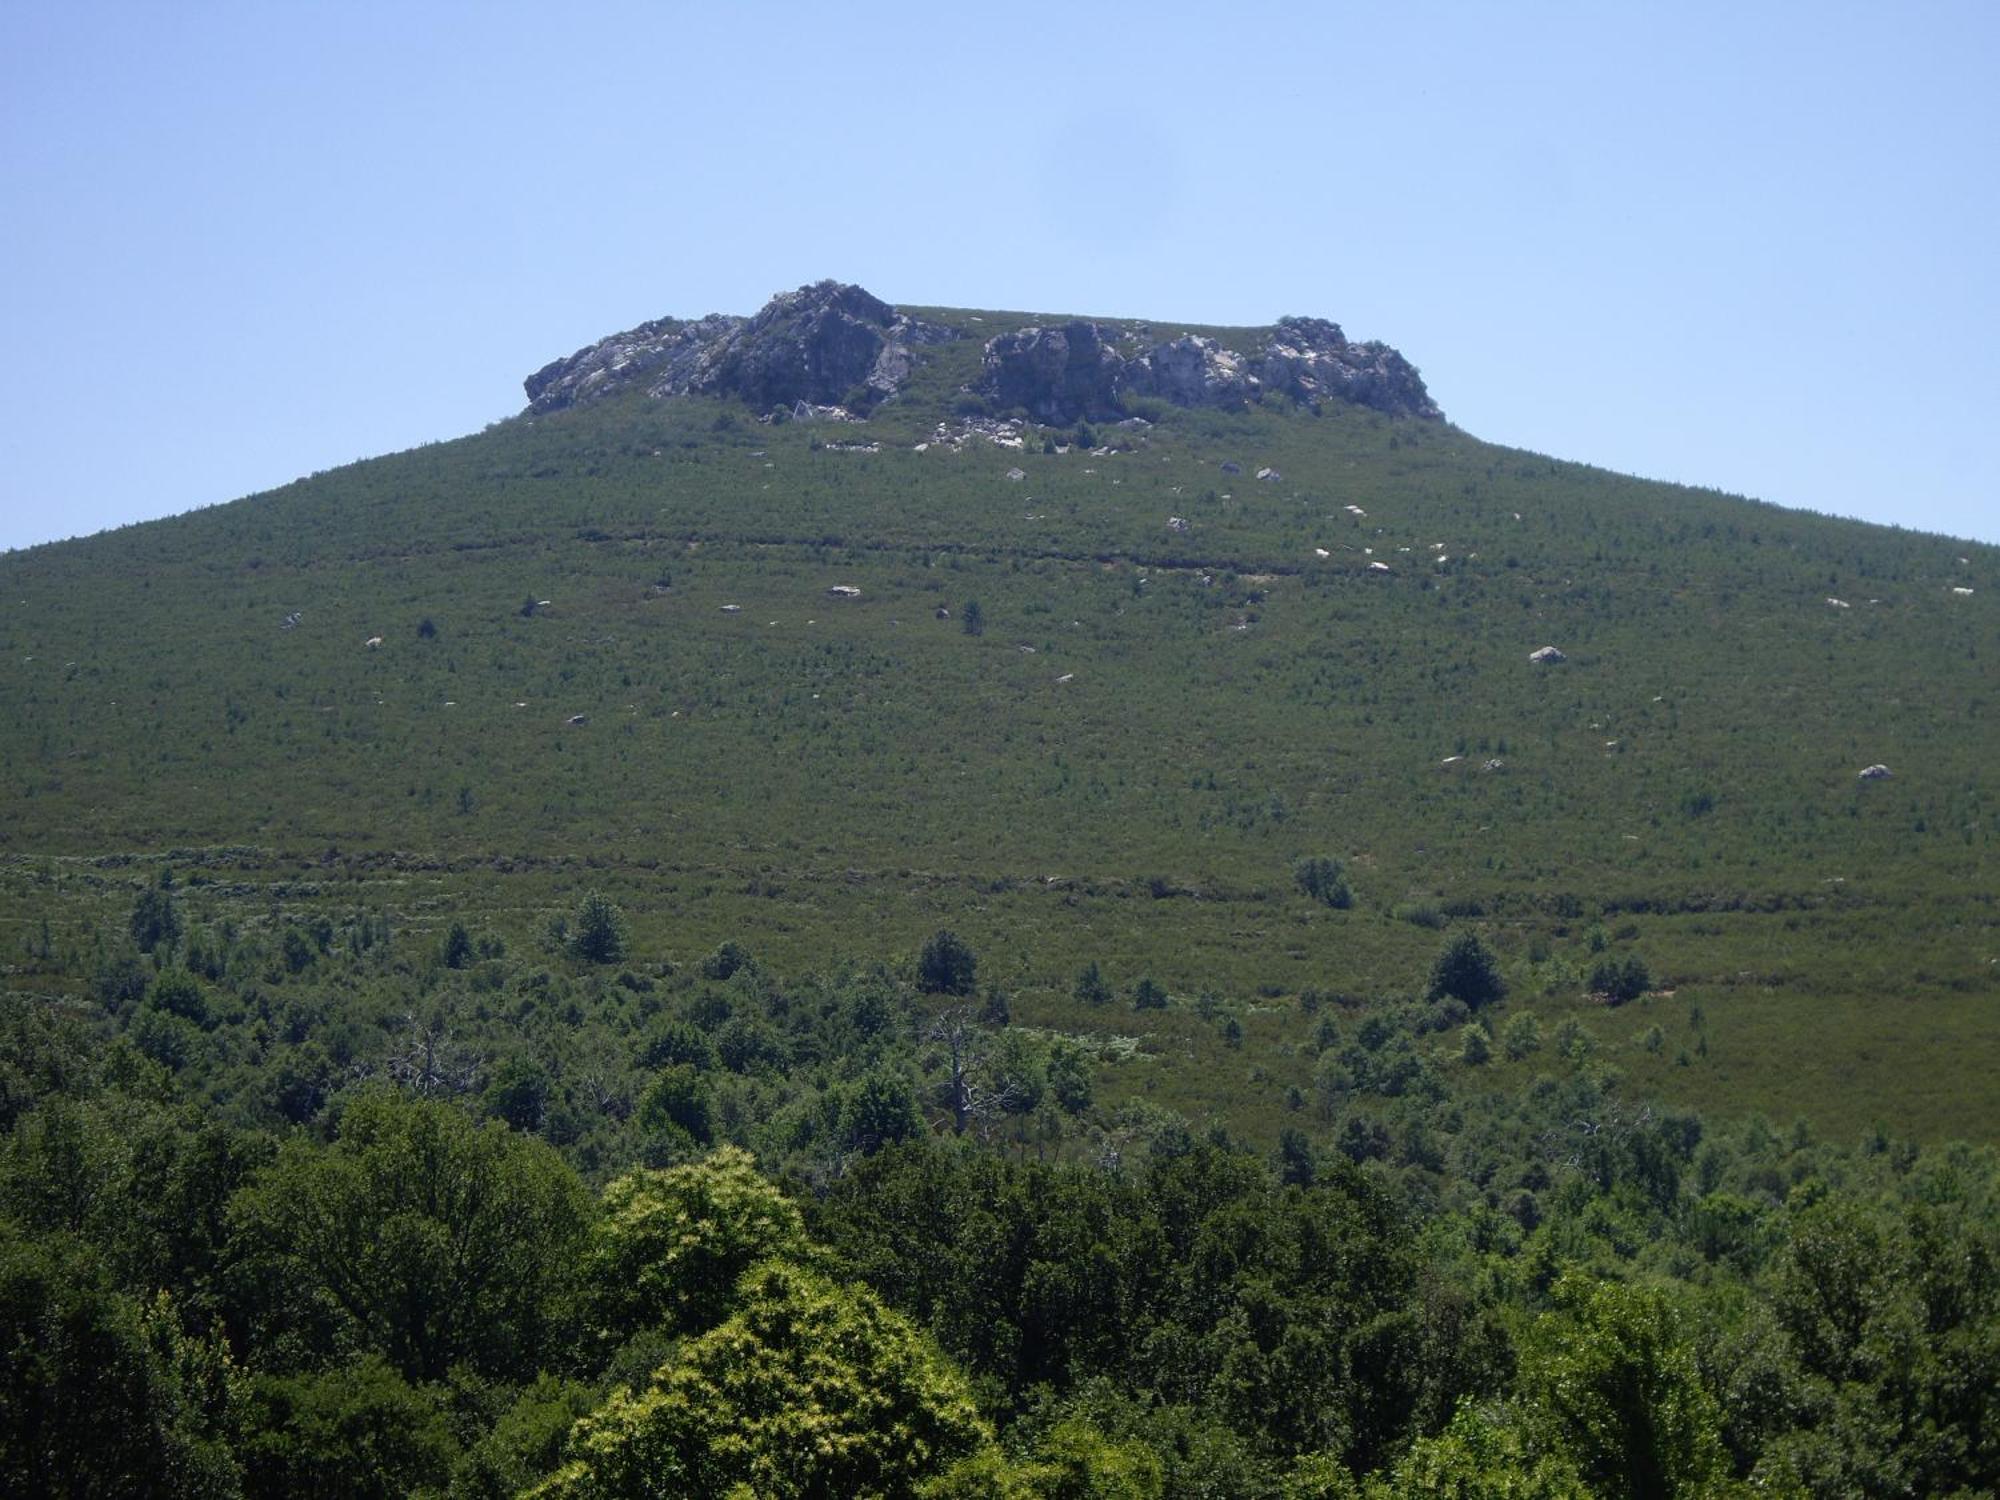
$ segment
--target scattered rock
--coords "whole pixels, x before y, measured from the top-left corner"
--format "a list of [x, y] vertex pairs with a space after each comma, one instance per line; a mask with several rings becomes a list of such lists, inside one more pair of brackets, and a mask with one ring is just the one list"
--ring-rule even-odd
[[1959, 586], [1955, 586], [1951, 589], [1953, 594], [1963, 596], [1970, 596], [1974, 594], [1974, 589], [1970, 587]]
[[581, 726], [587, 724], [588, 720], [588, 716], [584, 714], [577, 714], [570, 717], [565, 721], [566, 725], [573, 727]]
[[854, 599], [862, 596], [862, 591], [858, 586], [844, 585], [835, 585], [829, 587], [826, 591], [829, 596], [842, 599]]
[[1005, 476], [1009, 481], [1019, 483], [1027, 477], [1025, 471], [1017, 467], [1009, 469]]
[[720, 607], [720, 611], [726, 613], [737, 613], [741, 611], [741, 606], [737, 604], [726, 604]]
[[1859, 773], [1859, 779], [1866, 781], [1878, 780], [1891, 778], [1893, 774], [1889, 767], [1884, 764], [1876, 763], [1863, 768]]
[[1567, 661], [1566, 654], [1553, 645], [1546, 645], [1528, 654], [1530, 662], [1540, 665], [1560, 664]]
[[364, 644], [366, 648], [371, 650], [378, 649], [384, 644], [384, 638], [379, 636], [374, 636], [367, 639]]
[[1178, 516], [1171, 516], [1167, 518], [1166, 525], [1169, 530], [1176, 533], [1186, 533], [1189, 529], [1189, 523], [1185, 518]]
[[1843, 609], [1847, 609], [1851, 607], [1848, 602], [1842, 600], [1828, 595], [1825, 602], [1828, 606]]
[[1220, 472], [1225, 475], [1234, 476], [1239, 475], [1243, 472], [1241, 464], [1232, 461], [1223, 461], [1220, 465]]
[[1373, 561], [1368, 564], [1367, 570], [1371, 572], [1384, 573], [1389, 573], [1393, 570], [1387, 563], [1379, 561]]

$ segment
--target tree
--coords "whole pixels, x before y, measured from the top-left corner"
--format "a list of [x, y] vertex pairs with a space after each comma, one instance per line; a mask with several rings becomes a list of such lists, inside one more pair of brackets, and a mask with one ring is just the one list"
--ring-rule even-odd
[[1592, 1495], [1641, 1499], [1708, 1493], [1705, 1486], [1726, 1473], [1718, 1404], [1701, 1379], [1693, 1349], [1671, 1304], [1657, 1291], [1569, 1276], [1558, 1282], [1552, 1295], [1560, 1311], [1544, 1315], [1529, 1333], [1521, 1377], [1532, 1429], [1573, 1462]]
[[474, 946], [470, 935], [463, 922], [455, 920], [449, 928], [441, 950], [441, 959], [445, 966], [454, 970], [466, 968], [474, 958]]
[[1056, 1424], [1040, 1437], [1031, 1453], [1009, 1458], [996, 1446], [985, 1446], [921, 1488], [922, 1500], [1156, 1500], [1165, 1493], [1161, 1459], [1141, 1440], [1113, 1441], [1086, 1419], [1072, 1417]]
[[1450, 1500], [1589, 1500], [1591, 1493], [1568, 1460], [1556, 1454], [1534, 1452], [1517, 1429], [1497, 1423], [1468, 1400], [1462, 1402], [1449, 1426], [1443, 1432], [1417, 1440], [1389, 1472], [1372, 1475], [1362, 1493], [1368, 1500], [1390, 1500], [1396, 1496], [1421, 1495]]
[[497, 1375], [535, 1368], [560, 1342], [560, 1320], [589, 1215], [588, 1199], [575, 1175], [548, 1146], [492, 1120], [478, 1125], [448, 1104], [371, 1091], [348, 1104], [331, 1148], [289, 1139], [275, 1162], [232, 1201], [229, 1211], [253, 1321], [277, 1331], [335, 1324], [334, 1344], [378, 1352], [411, 1381], [439, 1380], [460, 1361]]
[[1102, 974], [1099, 964], [1094, 959], [1078, 974], [1073, 987], [1073, 996], [1077, 1001], [1094, 1007], [1108, 1004], [1112, 998], [1112, 991]]
[[962, 632], [969, 636], [982, 636], [984, 629], [983, 611], [975, 598], [966, 602], [962, 611]]
[[1504, 1051], [1509, 1060], [1518, 1061], [1538, 1051], [1542, 1044], [1541, 1029], [1535, 1016], [1525, 1011], [1510, 1017], [1503, 1028], [1501, 1038]]
[[585, 1275], [592, 1310], [601, 1330], [614, 1338], [661, 1325], [678, 1334], [704, 1333], [723, 1321], [732, 1309], [737, 1282], [752, 1265], [775, 1256], [801, 1260], [809, 1249], [799, 1208], [758, 1173], [750, 1154], [726, 1145], [701, 1160], [662, 1170], [640, 1169], [617, 1178], [603, 1190], [600, 1218], [592, 1230]]
[[713, 1133], [710, 1091], [707, 1081], [692, 1066], [677, 1064], [664, 1068], [642, 1097], [638, 1112], [640, 1123], [651, 1131], [676, 1138], [683, 1145], [708, 1145]]
[[977, 961], [972, 949], [948, 929], [940, 929], [926, 941], [919, 957], [918, 978], [921, 988], [927, 993], [963, 996], [973, 994]]
[[178, 944], [183, 930], [180, 915], [165, 883], [145, 889], [136, 901], [129, 920], [129, 932], [133, 942], [142, 952], [151, 953], [163, 946], [170, 955]]
[[589, 963], [606, 964], [620, 961], [626, 953], [626, 939], [623, 915], [617, 906], [601, 893], [593, 892], [586, 895], [580, 904], [570, 938], [570, 945], [576, 956]]
[[840, 1496], [911, 1496], [921, 1482], [993, 1443], [963, 1375], [946, 1361], [926, 1334], [864, 1289], [844, 1287], [810, 1270], [772, 1259], [746, 1273], [736, 1292], [737, 1312], [720, 1326], [683, 1344], [642, 1390], [621, 1389], [571, 1433], [569, 1464], [528, 1494], [534, 1500], [638, 1500], [671, 1495], [756, 1496], [771, 1500]]
[[1593, 966], [1588, 982], [1588, 989], [1595, 994], [1602, 994], [1614, 1005], [1626, 1003], [1643, 995], [1651, 988], [1651, 976], [1645, 963], [1636, 955], [1628, 954], [1620, 958], [1605, 957]]
[[908, 1081], [901, 1074], [878, 1068], [830, 1096], [839, 1138], [844, 1147], [869, 1154], [895, 1142], [914, 1138], [923, 1133], [923, 1121]]
[[1149, 977], [1142, 977], [1135, 985], [1133, 996], [1133, 1005], [1135, 1010], [1166, 1009], [1168, 1004], [1168, 995], [1164, 988]]
[[1493, 955], [1475, 933], [1466, 931], [1449, 939], [1433, 964], [1427, 990], [1428, 999], [1454, 998], [1475, 1009], [1499, 1000], [1506, 992]]
[[0, 1226], [0, 1414], [0, 1485], [14, 1495], [228, 1497], [241, 1491], [224, 1436], [240, 1379], [219, 1339], [191, 1340], [181, 1331], [181, 1314], [164, 1294], [149, 1305], [113, 1289], [95, 1253], [67, 1234], [26, 1242], [8, 1225]]
[[938, 1046], [948, 1073], [942, 1089], [947, 1108], [951, 1111], [955, 1133], [963, 1134], [971, 1122], [1005, 1112], [1012, 1106], [1021, 1084], [1015, 1079], [992, 1080], [986, 1075], [990, 1036], [976, 1023], [970, 1008], [962, 1005], [943, 1012], [925, 1029], [924, 1039]]
[[1475, 1021], [1464, 1026], [1461, 1031], [1461, 1061], [1472, 1066], [1483, 1065], [1491, 1059], [1491, 1034], [1483, 1024]]
[[1313, 899], [1335, 909], [1346, 909], [1352, 906], [1353, 897], [1340, 862], [1323, 855], [1298, 859], [1293, 871], [1295, 881], [1303, 892]]

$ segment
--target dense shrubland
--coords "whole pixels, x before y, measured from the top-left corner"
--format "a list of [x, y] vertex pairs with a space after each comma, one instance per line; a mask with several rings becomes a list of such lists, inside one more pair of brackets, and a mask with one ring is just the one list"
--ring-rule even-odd
[[[1635, 1098], [1577, 1039], [1549, 1044], [1492, 992], [1492, 955], [1462, 927], [1400, 997], [1300, 997], [1312, 1073], [1273, 1149], [1254, 1149], [1221, 1122], [1097, 1096], [1125, 1062], [1074, 1037], [1015, 1025], [976, 991], [977, 955], [950, 932], [878, 964], [781, 977], [736, 944], [681, 966], [577, 942], [578, 932], [623, 932], [622, 915], [593, 893], [536, 947], [449, 925], [435, 942], [398, 935], [375, 913], [295, 928], [305, 953], [191, 920], [173, 887], [150, 887], [92, 975], [89, 1002], [10, 1000], [0, 1015], [0, 1315], [5, 1317], [3, 1476], [15, 1493], [542, 1495], [1313, 1496], [1434, 1491], [1565, 1495], [1974, 1493], [2000, 1483], [2000, 1174], [1988, 1149], [1816, 1141], [1808, 1126], [1718, 1125]], [[1545, 1067], [1514, 1091], [1482, 1090], [1466, 1029]]]

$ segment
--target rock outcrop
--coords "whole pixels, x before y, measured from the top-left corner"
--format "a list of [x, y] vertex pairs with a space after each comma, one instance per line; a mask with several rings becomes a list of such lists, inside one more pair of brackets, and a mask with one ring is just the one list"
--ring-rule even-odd
[[1073, 321], [1058, 328], [1033, 326], [995, 337], [986, 346], [981, 393], [1005, 407], [1021, 407], [1045, 423], [1118, 416], [1126, 394], [1154, 396], [1185, 407], [1240, 407], [1271, 392], [1312, 407], [1331, 397], [1401, 417], [1441, 417], [1415, 368], [1394, 349], [1380, 343], [1350, 343], [1338, 325], [1321, 319], [1285, 318], [1248, 353], [1194, 333], [1120, 351], [1094, 322]]
[[1109, 412], [1116, 407], [1126, 361], [1102, 337], [1096, 324], [1076, 320], [1059, 328], [1031, 327], [993, 338], [985, 345], [984, 392], [1006, 407], [1020, 407], [1042, 422], [1065, 422]]
[[[975, 390], [1000, 407], [1049, 425], [1124, 417], [1128, 396], [1152, 397], [1185, 407], [1240, 407], [1273, 394], [1314, 408], [1332, 398], [1400, 417], [1440, 418], [1414, 366], [1382, 343], [1351, 343], [1336, 323], [1292, 316], [1232, 347], [1215, 338], [1189, 333], [1161, 341], [1143, 326], [1110, 327], [1086, 320], [1018, 328], [988, 340]], [[751, 318], [711, 315], [698, 320], [661, 319], [609, 337], [543, 368], [524, 382], [532, 412], [585, 404], [639, 385], [656, 398], [694, 393], [735, 396], [760, 409], [840, 407], [861, 415], [902, 388], [927, 346], [966, 336], [968, 330], [908, 316], [857, 286], [825, 281], [777, 296]]]
[[845, 404], [865, 408], [896, 392], [915, 362], [912, 349], [958, 337], [956, 330], [910, 318], [855, 285], [824, 281], [775, 297], [751, 319], [714, 315], [693, 321], [661, 319], [610, 337], [544, 367], [524, 382], [531, 411], [547, 412], [600, 399], [643, 382], [652, 397], [698, 393], [734, 395], [760, 408]]

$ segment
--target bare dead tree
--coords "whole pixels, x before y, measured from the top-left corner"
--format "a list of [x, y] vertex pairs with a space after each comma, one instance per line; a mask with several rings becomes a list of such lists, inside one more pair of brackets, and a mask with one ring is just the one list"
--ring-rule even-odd
[[404, 1017], [405, 1038], [403, 1047], [387, 1059], [386, 1070], [398, 1084], [423, 1098], [464, 1094], [476, 1087], [483, 1057], [457, 1043], [443, 1020], [424, 1020], [411, 1013]]
[[939, 1048], [946, 1075], [941, 1091], [952, 1117], [954, 1132], [963, 1135], [970, 1125], [1004, 1113], [1024, 1096], [1018, 1082], [1005, 1079], [995, 1085], [987, 1071], [989, 1034], [979, 1023], [972, 1006], [956, 1006], [939, 1013], [924, 1029], [923, 1040]]

